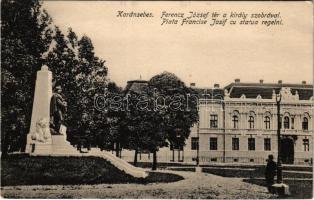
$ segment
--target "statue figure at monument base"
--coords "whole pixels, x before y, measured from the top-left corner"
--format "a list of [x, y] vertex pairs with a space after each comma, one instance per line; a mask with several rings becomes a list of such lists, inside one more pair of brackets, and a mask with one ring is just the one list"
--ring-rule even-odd
[[49, 129], [49, 119], [41, 118], [36, 122], [36, 131], [32, 132], [31, 134], [31, 138], [34, 142], [35, 141], [43, 143], [47, 143], [50, 142], [51, 138], [50, 132]]
[[63, 124], [64, 119], [64, 115], [66, 111], [67, 105], [66, 101], [64, 99], [61, 94], [62, 91], [61, 86], [58, 86], [54, 89], [56, 89], [55, 93], [52, 94], [50, 105], [50, 130], [52, 135], [66, 134], [65, 133], [65, 127]]

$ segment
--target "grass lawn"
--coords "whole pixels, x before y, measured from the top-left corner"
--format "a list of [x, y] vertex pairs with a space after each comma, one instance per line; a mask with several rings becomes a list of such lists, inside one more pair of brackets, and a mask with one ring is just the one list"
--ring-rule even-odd
[[1, 186], [30, 185], [66, 185], [89, 184], [112, 183], [137, 183], [144, 184], [156, 182], [173, 182], [183, 180], [183, 177], [174, 174], [166, 173], [150, 172], [148, 176], [144, 179], [140, 178], [135, 178], [121, 171], [104, 159], [96, 157], [61, 157], [39, 156], [17, 155], [11, 155], [5, 159], [1, 158]]

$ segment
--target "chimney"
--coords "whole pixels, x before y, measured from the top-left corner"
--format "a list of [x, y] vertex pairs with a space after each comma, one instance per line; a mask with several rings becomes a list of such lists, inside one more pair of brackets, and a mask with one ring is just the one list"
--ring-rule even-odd
[[195, 87], [197, 85], [194, 83], [190, 83], [190, 87]]
[[235, 79], [235, 81], [234, 79], [235, 83], [240, 83], [240, 79]]
[[306, 85], [306, 81], [303, 80], [302, 83], [302, 85]]
[[263, 84], [263, 81], [265, 80], [261, 79], [260, 78], [260, 82], [259, 80], [260, 84]]
[[217, 89], [221, 86], [220, 85], [216, 83], [215, 85], [214, 83], [214, 88]]
[[282, 80], [278, 80], [278, 84], [282, 84], [284, 82]]

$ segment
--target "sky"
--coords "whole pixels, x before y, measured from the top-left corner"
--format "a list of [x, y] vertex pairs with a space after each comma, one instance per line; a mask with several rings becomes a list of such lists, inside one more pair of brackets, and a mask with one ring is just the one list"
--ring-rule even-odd
[[[308, 2], [190, 2], [165, 1], [147, 2], [73, 1], [44, 1], [43, 6], [52, 18], [54, 23], [65, 33], [70, 26], [79, 37], [86, 35], [91, 38], [95, 48], [96, 55], [106, 61], [106, 65], [109, 70], [109, 78], [123, 88], [127, 81], [136, 79], [149, 80], [152, 76], [166, 71], [174, 73], [188, 85], [193, 82], [200, 87], [212, 87], [216, 83], [225, 86], [238, 78], [243, 82], [258, 82], [261, 78], [266, 83], [276, 83], [279, 79], [286, 83], [300, 83], [304, 80], [313, 84], [313, 5]], [[229, 26], [213, 26], [189, 25], [185, 26], [169, 25], [161, 25], [162, 21], [161, 16], [163, 11], [170, 13], [197, 11], [198, 12], [213, 12], [226, 13], [235, 12], [258, 13], [265, 12], [280, 13], [283, 26], [245, 26], [241, 25]], [[131, 12], [152, 12], [154, 17], [150, 18], [126, 18], [116, 17], [118, 11]]]

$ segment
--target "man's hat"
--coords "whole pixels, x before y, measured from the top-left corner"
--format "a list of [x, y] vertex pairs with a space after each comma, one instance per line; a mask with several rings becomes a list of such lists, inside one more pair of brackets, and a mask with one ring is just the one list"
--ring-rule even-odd
[[273, 155], [268, 155], [268, 159], [271, 160], [273, 160]]

